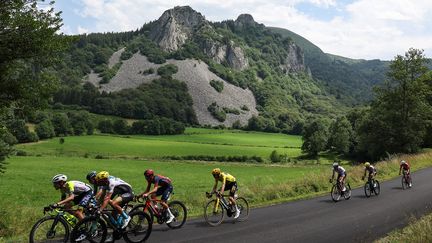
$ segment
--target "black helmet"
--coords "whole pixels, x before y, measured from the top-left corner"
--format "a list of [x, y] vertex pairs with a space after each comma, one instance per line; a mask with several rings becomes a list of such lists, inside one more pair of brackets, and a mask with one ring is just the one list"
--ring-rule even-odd
[[88, 173], [86, 177], [87, 180], [89, 180], [96, 177], [97, 172], [96, 171], [92, 171]]

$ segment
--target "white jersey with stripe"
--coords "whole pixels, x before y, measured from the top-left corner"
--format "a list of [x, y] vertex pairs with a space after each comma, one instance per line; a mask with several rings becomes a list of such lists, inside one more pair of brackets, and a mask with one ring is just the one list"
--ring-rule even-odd
[[124, 185], [129, 187], [132, 188], [130, 184], [127, 183], [121, 179], [116, 177], [110, 176], [109, 175], [108, 182], [109, 182], [108, 186], [103, 187], [103, 189], [107, 190], [109, 193], [113, 193], [114, 192], [114, 188], [118, 186]]

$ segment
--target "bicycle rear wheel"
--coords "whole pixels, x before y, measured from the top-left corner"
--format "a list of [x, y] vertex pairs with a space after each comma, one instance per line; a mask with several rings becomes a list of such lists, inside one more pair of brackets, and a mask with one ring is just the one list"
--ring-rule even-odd
[[185, 206], [182, 202], [178, 201], [173, 201], [168, 204], [171, 212], [174, 216], [175, 217], [173, 221], [171, 223], [167, 224], [170, 228], [174, 229], [182, 227], [186, 220], [187, 216], [187, 210]]
[[29, 243], [50, 242], [67, 242], [69, 237], [69, 227], [67, 223], [64, 219], [60, 218], [59, 217], [57, 221], [55, 216], [48, 216], [41, 219], [35, 223], [31, 230], [29, 238]]
[[127, 226], [123, 235], [123, 239], [124, 238], [126, 242], [132, 243], [136, 243], [145, 242], [149, 237], [151, 233], [152, 229], [152, 221], [149, 215], [141, 211], [135, 211], [128, 214], [131, 218]]
[[223, 221], [225, 214], [223, 206], [219, 203], [218, 205], [216, 199], [211, 199], [206, 205], [204, 209], [204, 216], [207, 223], [212, 226], [216, 226], [220, 224]]
[[242, 222], [240, 221], [244, 221], [248, 218], [249, 214], [249, 205], [246, 199], [242, 197], [238, 197], [236, 200], [236, 204], [239, 210], [240, 210], [240, 214], [238, 218], [235, 220]]
[[105, 242], [107, 235], [107, 227], [105, 221], [98, 217], [94, 216], [90, 216], [85, 218], [81, 221], [77, 223], [77, 224], [72, 231], [70, 240], [72, 243], [79, 242], [90, 242], [94, 243], [99, 242]]
[[371, 193], [370, 183], [369, 181], [365, 183], [364, 188], [365, 195], [368, 199], [370, 197], [372, 192]]
[[340, 199], [341, 195], [337, 186], [337, 184], [334, 184], [331, 190], [331, 197], [334, 202], [338, 202]]
[[379, 195], [380, 193], [380, 184], [378, 180], [373, 181], [375, 182], [374, 189], [374, 193], [375, 195]]

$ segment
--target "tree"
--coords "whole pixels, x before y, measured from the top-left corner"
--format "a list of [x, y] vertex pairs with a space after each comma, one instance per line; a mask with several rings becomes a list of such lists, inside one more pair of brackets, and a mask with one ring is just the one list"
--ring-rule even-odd
[[130, 129], [126, 121], [122, 119], [117, 119], [113, 124], [113, 129], [115, 133], [123, 135], [128, 134]]
[[328, 122], [323, 119], [315, 119], [305, 126], [303, 136], [302, 134], [303, 144], [301, 148], [305, 152], [312, 156], [317, 156], [319, 152], [324, 151], [326, 147], [328, 139]]
[[40, 139], [44, 139], [51, 138], [55, 136], [54, 126], [52, 124], [50, 120], [45, 120], [36, 125], [36, 126], [35, 130]]
[[113, 128], [113, 124], [111, 120], [107, 119], [105, 120], [103, 120], [99, 121], [98, 126], [98, 130], [99, 128], [100, 132], [105, 133], [114, 133]]
[[328, 148], [340, 154], [348, 154], [349, 151], [352, 144], [352, 135], [353, 133], [351, 125], [347, 118], [345, 116], [341, 116], [336, 119], [331, 125], [329, 129], [329, 131]]
[[427, 60], [421, 50], [413, 49], [409, 49], [404, 56], [399, 55], [391, 62], [389, 72], [387, 73], [388, 79], [383, 86], [376, 88], [376, 100], [372, 103], [370, 113], [368, 119], [364, 119], [359, 129], [359, 145], [363, 151], [367, 151], [372, 158], [377, 159], [388, 153], [412, 153], [419, 150], [425, 138], [427, 126], [431, 122], [432, 112], [431, 107], [427, 99], [430, 97], [431, 91], [426, 82], [431, 82], [427, 77], [428, 68], [426, 66]]
[[58, 113], [54, 115], [52, 119], [52, 123], [54, 127], [55, 132], [57, 135], [58, 136], [66, 136], [74, 133], [68, 117], [66, 114], [62, 113]]

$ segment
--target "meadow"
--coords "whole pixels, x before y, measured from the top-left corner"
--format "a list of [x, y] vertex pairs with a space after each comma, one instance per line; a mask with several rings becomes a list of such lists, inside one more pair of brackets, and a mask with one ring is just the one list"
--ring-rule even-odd
[[[29, 230], [38, 218], [43, 217], [42, 210], [43, 206], [56, 202], [61, 195], [52, 187], [51, 179], [55, 174], [64, 173], [71, 179], [85, 181], [85, 175], [92, 170], [108, 170], [112, 175], [122, 178], [131, 184], [136, 192], [141, 192], [147, 187], [142, 172], [148, 168], [154, 169], [156, 173], [168, 176], [173, 180], [174, 188], [173, 199], [184, 201], [191, 217], [201, 216], [203, 205], [206, 201], [205, 192], [211, 190], [214, 181], [210, 173], [211, 169], [217, 167], [234, 175], [239, 182], [239, 193], [248, 199], [252, 207], [267, 205], [328, 193], [330, 184], [328, 180], [331, 175], [331, 161], [323, 157], [311, 163], [271, 163], [267, 160], [261, 163], [215, 162], [193, 161], [172, 161], [161, 159], [166, 154], [180, 155], [213, 153], [219, 155], [226, 155], [243, 153], [247, 155], [256, 154], [268, 157], [272, 150], [285, 151], [293, 151], [292, 156], [300, 155], [300, 138], [281, 134], [271, 134], [251, 132], [227, 131], [204, 129], [188, 129], [186, 134], [173, 136], [132, 136], [128, 137], [100, 135], [73, 137], [66, 137], [64, 143], [60, 144], [58, 138], [31, 144], [22, 144], [15, 147], [28, 156], [13, 156], [9, 158], [6, 173], [0, 176], [0, 236], [0, 242], [20, 242], [27, 241]], [[377, 164], [380, 180], [397, 177], [399, 157], [394, 157]], [[363, 173], [363, 166], [351, 166], [346, 160], [343, 165], [349, 172], [351, 186], [359, 186], [364, 183], [360, 178]], [[426, 151], [422, 154], [404, 158], [410, 160], [416, 170], [430, 165], [432, 152]], [[94, 155], [110, 155], [104, 159], [95, 159]]]

